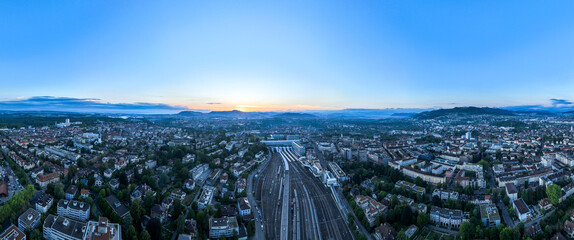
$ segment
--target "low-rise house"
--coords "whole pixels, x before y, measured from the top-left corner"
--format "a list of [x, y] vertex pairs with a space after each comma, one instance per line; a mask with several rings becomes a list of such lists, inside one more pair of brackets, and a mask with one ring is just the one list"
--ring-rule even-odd
[[528, 236], [532, 237], [537, 234], [542, 232], [541, 228], [539, 224], [534, 224], [530, 226], [525, 228], [524, 230], [524, 234]]
[[70, 185], [67, 189], [65, 193], [65, 196], [67, 200], [73, 200], [76, 194], [77, 194], [77, 190], [78, 190], [77, 186], [73, 185]]
[[202, 192], [198, 201], [198, 206], [200, 210], [203, 209], [209, 205], [211, 205], [211, 202], [215, 194], [215, 187], [209, 186], [204, 186], [203, 188], [203, 192]]
[[568, 220], [566, 220], [563, 228], [565, 232], [569, 238], [574, 238], [574, 223]]
[[209, 222], [209, 236], [210, 238], [217, 239], [223, 237], [232, 237], [234, 233], [235, 232], [239, 233], [239, 226], [236, 218], [234, 217], [224, 217], [220, 218], [211, 218]]
[[407, 237], [407, 239], [411, 239], [412, 236], [418, 231], [418, 227], [414, 225], [411, 225], [405, 232], [405, 233]]
[[548, 198], [544, 198], [539, 201], [539, 207], [542, 209], [548, 210], [551, 209], [553, 205], [552, 204]]
[[426, 189], [409, 182], [401, 180], [402, 181], [398, 181], [395, 185], [395, 187], [399, 188], [399, 187], [404, 189], [421, 195], [426, 193]]
[[185, 222], [185, 232], [189, 233], [193, 239], [194, 238], [197, 237], [197, 230], [198, 232], [197, 225], [197, 221], [194, 219], [186, 219]]
[[177, 189], [175, 190], [171, 193], [171, 197], [175, 199], [179, 199], [182, 203], [186, 196], [186, 193], [180, 189]]
[[187, 179], [184, 183], [184, 187], [187, 189], [192, 190], [195, 188], [195, 181], [192, 179]]
[[82, 198], [86, 198], [90, 196], [90, 191], [87, 189], [82, 189], [80, 190], [81, 196]]
[[116, 178], [112, 179], [111, 179], [109, 183], [110, 187], [115, 190], [118, 189], [119, 185], [119, 180]]
[[226, 173], [224, 173], [220, 175], [220, 183], [225, 184], [227, 183], [228, 179], [228, 174]]
[[239, 193], [243, 192], [246, 188], [247, 183], [245, 178], [241, 178], [237, 181], [236, 186], [237, 193]]
[[116, 214], [122, 218], [126, 217], [130, 212], [128, 208], [119, 201], [115, 195], [111, 195], [105, 198], [105, 199], [108, 204]]
[[434, 189], [432, 195], [432, 197], [438, 196], [441, 200], [446, 200], [451, 199], [458, 200], [459, 196], [459, 193], [454, 191], [444, 190], [442, 188], [440, 189]]
[[498, 210], [494, 204], [485, 204], [480, 206], [481, 220], [484, 226], [491, 227], [500, 225], [501, 221], [501, 219]]
[[376, 240], [395, 240], [397, 236], [397, 232], [396, 231], [389, 223], [386, 222], [382, 224], [379, 227], [375, 228], [375, 232], [374, 237]]
[[238, 199], [238, 204], [239, 214], [242, 216], [250, 215], [251, 213], [251, 207], [249, 202], [247, 198], [245, 197], [243, 197]]
[[167, 209], [161, 205], [157, 204], [155, 204], [151, 209], [151, 217], [153, 217], [159, 219], [162, 223], [166, 220], [168, 213], [168, 209]]
[[104, 177], [107, 178], [111, 178], [113, 173], [114, 172], [110, 169], [106, 169], [104, 172]]
[[557, 233], [549, 239], [552, 240], [567, 240], [567, 238], [562, 235], [562, 234], [558, 232], [559, 233]]
[[46, 213], [51, 207], [53, 205], [54, 199], [50, 194], [43, 193], [35, 205], [36, 210], [41, 213]]
[[368, 221], [370, 225], [370, 226], [374, 226], [375, 221], [377, 216], [385, 212], [386, 212], [387, 208], [386, 206], [367, 196], [360, 195], [356, 195], [358, 196], [355, 196], [355, 201], [363, 210]]

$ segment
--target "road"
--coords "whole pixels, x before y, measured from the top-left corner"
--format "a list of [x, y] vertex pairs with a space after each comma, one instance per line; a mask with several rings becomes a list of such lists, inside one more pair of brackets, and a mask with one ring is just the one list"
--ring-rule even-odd
[[538, 216], [538, 217], [524, 224], [525, 228], [533, 225], [538, 223], [542, 220], [545, 219], [551, 215], [555, 210], [555, 208], [553, 209], [542, 216]]
[[[264, 169], [269, 161], [266, 161], [262, 164], [255, 170], [250, 173], [247, 180], [247, 190], [246, 188], [248, 200], [250, 203], [252, 209], [251, 209], [254, 214], [256, 223], [256, 231], [254, 236], [253, 239], [257, 240], [264, 239], [264, 235], [263, 222], [262, 218], [260, 218], [261, 214], [256, 200], [255, 199], [254, 195], [255, 191], [253, 189], [253, 180], [254, 176], [259, 174], [260, 173], [262, 169]], [[269, 158], [267, 159], [270, 159], [270, 155]]]
[[514, 228], [515, 225], [514, 222], [508, 212], [508, 210], [504, 203], [503, 204], [502, 200], [499, 200], [497, 204], [497, 205], [500, 210], [499, 212], [501, 213], [504, 220], [504, 221], [508, 227], [513, 228]]

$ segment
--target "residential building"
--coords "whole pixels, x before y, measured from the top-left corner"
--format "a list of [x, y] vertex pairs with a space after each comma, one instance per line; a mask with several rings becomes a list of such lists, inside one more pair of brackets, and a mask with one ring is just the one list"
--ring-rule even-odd
[[203, 192], [202, 192], [198, 201], [198, 206], [200, 210], [203, 209], [209, 205], [210, 205], [212, 200], [215, 193], [216, 188], [211, 186], [204, 186], [203, 188]]
[[568, 220], [566, 220], [563, 228], [565, 232], [569, 238], [574, 238], [574, 223]]
[[239, 228], [237, 220], [235, 217], [227, 217], [225, 216], [221, 218], [211, 218], [209, 222], [209, 237], [214, 239], [218, 239], [222, 237], [231, 237], [233, 236], [233, 232], [235, 231], [239, 234]]
[[459, 196], [459, 193], [454, 191], [444, 190], [442, 188], [440, 189], [434, 189], [432, 195], [432, 197], [438, 196], [441, 200], [446, 200], [451, 199], [458, 200]]
[[532, 237], [537, 234], [541, 233], [542, 232], [541, 228], [539, 224], [534, 224], [530, 226], [525, 228], [524, 231], [524, 235], [526, 235]]
[[197, 233], [198, 231], [197, 226], [197, 222], [196, 220], [191, 218], [192, 219], [186, 219], [185, 222], [185, 232], [189, 233], [193, 239], [194, 238], [197, 237]]
[[562, 235], [562, 234], [558, 232], [559, 233], [557, 233], [549, 239], [552, 240], [568, 240], [567, 238]]
[[84, 198], [86, 198], [90, 196], [90, 191], [87, 189], [81, 189], [80, 194], [81, 192], [81, 197]]
[[22, 214], [18, 219], [18, 228], [24, 233], [26, 229], [34, 229], [40, 222], [41, 214], [37, 211], [31, 208], [30, 208]]
[[242, 216], [250, 215], [251, 213], [251, 207], [249, 202], [247, 198], [246, 197], [242, 197], [238, 199], [238, 204], [239, 214]]
[[426, 189], [409, 182], [401, 180], [395, 184], [395, 187], [400, 187], [406, 190], [419, 194], [424, 194], [426, 193]]
[[45, 220], [43, 226], [43, 235], [46, 240], [84, 240], [86, 234], [87, 224], [77, 221], [61, 216], [57, 216], [50, 214]]
[[110, 223], [106, 217], [100, 217], [98, 221], [88, 221], [87, 226], [86, 235], [84, 239], [87, 240], [122, 240], [121, 233], [121, 228], [120, 224], [116, 223]]
[[397, 232], [396, 231], [389, 223], [386, 222], [382, 224], [379, 227], [375, 228], [375, 232], [374, 237], [376, 240], [395, 240], [397, 236]]
[[151, 209], [151, 217], [153, 217], [159, 219], [162, 223], [166, 220], [168, 212], [168, 209], [167, 209], [161, 205], [157, 204], [155, 204]]
[[377, 216], [385, 212], [386, 212], [387, 208], [386, 206], [367, 196], [360, 195], [356, 195], [354, 199], [358, 206], [360, 206], [363, 210], [368, 221], [370, 225], [370, 226], [374, 226], [375, 221]]
[[431, 206], [430, 218], [431, 222], [437, 224], [448, 227], [459, 227], [463, 221], [467, 221], [467, 219], [465, 219], [463, 214], [461, 210], [455, 209], [440, 208], [440, 207], [433, 206], [432, 208]]
[[527, 205], [526, 204], [523, 199], [519, 198], [519, 199], [513, 201], [513, 205], [517, 215], [520, 221], [524, 221], [531, 217], [531, 212]]
[[54, 173], [46, 174], [39, 174], [36, 178], [36, 182], [39, 186], [43, 188], [47, 187], [48, 184], [53, 183], [60, 181], [60, 174], [57, 172], [52, 172]]
[[73, 200], [76, 194], [78, 189], [77, 186], [73, 185], [70, 185], [67, 189], [65, 193], [65, 198], [68, 200]]
[[194, 238], [191, 235], [187, 234], [179, 234], [177, 240], [191, 240]]
[[189, 190], [193, 190], [195, 188], [195, 184], [196, 185], [194, 180], [192, 179], [187, 179], [184, 183], [184, 187]]
[[244, 191], [246, 187], [247, 183], [245, 178], [240, 178], [236, 183], [236, 189], [237, 193], [240, 193]]
[[122, 218], [123, 218], [129, 214], [130, 212], [128, 208], [119, 201], [115, 195], [111, 195], [105, 198], [106, 201], [115, 213]]
[[5, 230], [4, 231], [1, 235], [0, 233], [0, 240], [26, 240], [26, 236], [24, 232], [23, 232], [14, 225], [11, 225], [10, 227]]
[[182, 203], [186, 196], [186, 193], [180, 189], [177, 189], [175, 190], [171, 193], [171, 197], [174, 199], [179, 199]]
[[68, 200], [62, 199], [58, 202], [57, 209], [57, 214], [60, 216], [66, 217], [77, 220], [82, 221], [86, 221], [89, 219], [91, 206], [86, 203], [74, 200]]
[[484, 226], [491, 227], [500, 225], [501, 221], [501, 218], [499, 214], [498, 210], [494, 204], [485, 204], [480, 206], [481, 220]]
[[548, 198], [544, 198], [539, 201], [539, 207], [542, 209], [548, 210], [552, 208], [553, 205]]
[[414, 225], [410, 225], [406, 231], [405, 232], [405, 233], [407, 237], [407, 239], [411, 239], [412, 236], [418, 231], [418, 227]]
[[35, 207], [38, 212], [42, 213], [46, 213], [51, 207], [53, 205], [54, 199], [50, 194], [43, 193], [42, 195], [35, 204]]
[[509, 197], [511, 202], [512, 202], [518, 199], [518, 191], [514, 183], [507, 183], [506, 186], [506, 193], [508, 197]]

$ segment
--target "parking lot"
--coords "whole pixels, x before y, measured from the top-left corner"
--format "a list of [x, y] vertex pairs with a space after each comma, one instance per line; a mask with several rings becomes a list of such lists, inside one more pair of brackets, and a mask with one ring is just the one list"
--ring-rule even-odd
[[14, 174], [12, 170], [7, 166], [4, 166], [0, 167], [0, 174], [3, 179], [1, 180], [3, 180], [7, 179], [8, 187], [8, 196], [6, 197], [0, 197], [0, 203], [3, 203], [2, 204], [10, 199], [13, 195], [22, 190], [23, 190], [23, 187], [19, 184], [18, 179]]

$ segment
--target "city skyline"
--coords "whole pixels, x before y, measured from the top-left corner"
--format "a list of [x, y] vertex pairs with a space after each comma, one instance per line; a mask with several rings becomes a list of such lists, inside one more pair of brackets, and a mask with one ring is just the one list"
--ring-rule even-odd
[[32, 100], [67, 99], [81, 104], [92, 103], [100, 107], [131, 106], [135, 109], [186, 110], [295, 111], [316, 110], [411, 108], [429, 109], [462, 106], [496, 107], [525, 106], [558, 107], [572, 105], [574, 84], [574, 32], [569, 10], [573, 3], [564, 1], [552, 6], [536, 2], [426, 3], [422, 2], [312, 3], [274, 2], [175, 3], [167, 4], [126, 2], [119, 3], [89, 2], [38, 3], [32, 6], [21, 2], [1, 3], [0, 11], [0, 78], [2, 82], [0, 107]]

